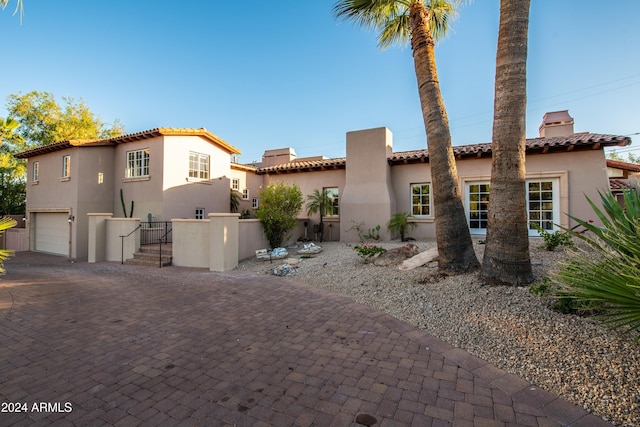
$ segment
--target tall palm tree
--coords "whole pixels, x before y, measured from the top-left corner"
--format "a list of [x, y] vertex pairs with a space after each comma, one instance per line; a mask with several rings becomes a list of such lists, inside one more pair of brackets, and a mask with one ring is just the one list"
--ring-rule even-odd
[[500, 0], [500, 21], [497, 53], [492, 148], [492, 167], [486, 244], [481, 273], [487, 280], [511, 284], [521, 284], [530, 283], [533, 279], [529, 250], [525, 181], [526, 103], [526, 70], [529, 12], [530, 0]]
[[435, 41], [446, 34], [456, 13], [456, 8], [463, 0], [339, 0], [333, 8], [336, 16], [379, 31], [379, 46], [384, 49], [394, 44], [405, 44], [410, 41], [414, 60], [414, 64], [427, 139], [433, 193], [436, 233], [439, 256], [439, 268], [445, 273], [459, 273], [478, 268], [479, 264], [474, 251], [462, 201], [447, 115], [440, 89], [435, 58]]

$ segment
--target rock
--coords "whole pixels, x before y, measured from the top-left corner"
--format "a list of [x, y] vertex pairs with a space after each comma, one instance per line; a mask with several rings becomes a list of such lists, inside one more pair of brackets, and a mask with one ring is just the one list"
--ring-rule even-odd
[[431, 248], [412, 257], [403, 261], [401, 265], [400, 264], [398, 268], [401, 270], [410, 270], [420, 266], [424, 265], [433, 261], [438, 257], [438, 250], [436, 246], [435, 248]]
[[417, 245], [412, 243], [409, 243], [399, 247], [391, 249], [381, 254], [374, 259], [373, 264], [379, 266], [390, 266], [397, 265], [401, 263], [408, 258], [410, 258], [418, 254], [419, 252]]

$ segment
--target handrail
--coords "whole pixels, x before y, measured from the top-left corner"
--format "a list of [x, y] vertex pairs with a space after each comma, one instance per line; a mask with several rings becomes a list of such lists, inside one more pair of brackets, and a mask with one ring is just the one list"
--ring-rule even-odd
[[142, 227], [142, 223], [141, 223], [133, 230], [128, 234], [126, 235], [122, 235], [118, 236], [121, 238], [121, 264], [124, 264], [124, 238], [131, 236], [133, 233]]
[[164, 239], [165, 241], [168, 234], [172, 232], [172, 228], [170, 228], [158, 239], [159, 243], [159, 268], [162, 268], [162, 243]]

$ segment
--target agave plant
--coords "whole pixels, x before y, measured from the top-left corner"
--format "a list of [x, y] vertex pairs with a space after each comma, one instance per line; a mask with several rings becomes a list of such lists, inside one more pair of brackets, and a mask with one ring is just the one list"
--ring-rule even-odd
[[[586, 243], [589, 249], [576, 251], [562, 269], [553, 274], [552, 280], [560, 286], [559, 296], [570, 297], [587, 304], [600, 306], [602, 310], [600, 315], [608, 325], [624, 334], [640, 331], [640, 196], [635, 189], [624, 191], [623, 198], [624, 208], [611, 193], [600, 193], [602, 210], [588, 198], [591, 206], [603, 225], [599, 226], [584, 220], [571, 217], [589, 232], [572, 234]], [[640, 339], [640, 333], [635, 339], [636, 344]]]
[[[5, 230], [15, 226], [17, 223], [15, 220], [9, 217], [2, 217], [0, 220], [0, 234], [2, 234]], [[0, 274], [5, 274], [5, 269], [3, 268], [4, 262], [7, 258], [13, 255], [13, 251], [4, 249], [0, 249]]]

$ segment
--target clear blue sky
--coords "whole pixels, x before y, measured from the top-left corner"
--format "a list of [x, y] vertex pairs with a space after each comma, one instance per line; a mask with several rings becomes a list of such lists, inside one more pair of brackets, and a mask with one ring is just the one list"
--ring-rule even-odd
[[[59, 1], [26, 0], [22, 25], [18, 16], [12, 16], [15, 0], [0, 15], [0, 38], [3, 42], [3, 59], [0, 68], [0, 116], [6, 116], [6, 98], [9, 94], [37, 90], [84, 100], [105, 123], [118, 118], [130, 133], [158, 127], [204, 127], [242, 150], [241, 163], [259, 160], [266, 148], [293, 147], [299, 156], [344, 157], [346, 131], [385, 126], [394, 133], [394, 152], [424, 148], [426, 144], [410, 48], [378, 50], [375, 33], [332, 18], [333, 0], [231, 1], [214, 0], [172, 1], [163, 0]], [[529, 41], [527, 137], [535, 137], [544, 112], [567, 109], [575, 120], [575, 130], [626, 135], [640, 132], [640, 1], [634, 0], [532, 0]], [[477, 0], [461, 9], [452, 33], [438, 45], [436, 52], [441, 85], [449, 116], [454, 146], [491, 141], [495, 62], [500, 0]]]

